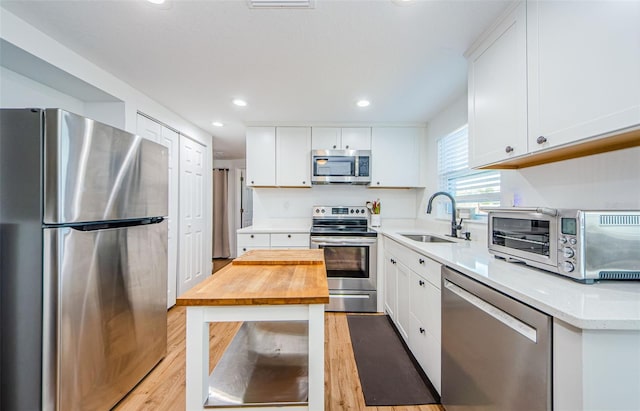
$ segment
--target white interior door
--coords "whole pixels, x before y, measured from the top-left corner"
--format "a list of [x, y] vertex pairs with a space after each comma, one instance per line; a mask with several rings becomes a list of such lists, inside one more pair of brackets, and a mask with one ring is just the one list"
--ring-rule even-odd
[[179, 155], [178, 151], [179, 137], [178, 133], [143, 115], [138, 114], [137, 121], [137, 134], [146, 139], [162, 144], [168, 148], [169, 160], [169, 183], [168, 196], [169, 200], [168, 209], [168, 252], [167, 259], [168, 263], [167, 296], [167, 308], [174, 306], [176, 301], [177, 277], [178, 240], [179, 168]]
[[177, 264], [178, 256], [178, 222], [179, 188], [179, 137], [178, 133], [163, 126], [161, 144], [165, 145], [168, 149], [169, 157], [169, 177], [168, 236], [168, 282], [167, 309], [176, 304], [177, 288], [177, 272], [178, 268]]
[[180, 237], [179, 269], [178, 280], [178, 296], [206, 278], [209, 274], [203, 259], [203, 247], [205, 243], [205, 218], [204, 213], [206, 209], [204, 196], [205, 170], [205, 151], [206, 147], [185, 136], [180, 135], [180, 221], [179, 225]]

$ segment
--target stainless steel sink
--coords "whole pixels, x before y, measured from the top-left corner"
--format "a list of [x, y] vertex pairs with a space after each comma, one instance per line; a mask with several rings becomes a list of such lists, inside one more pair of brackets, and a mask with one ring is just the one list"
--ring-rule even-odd
[[412, 240], [425, 243], [451, 243], [455, 241], [426, 234], [400, 234], [404, 237]]

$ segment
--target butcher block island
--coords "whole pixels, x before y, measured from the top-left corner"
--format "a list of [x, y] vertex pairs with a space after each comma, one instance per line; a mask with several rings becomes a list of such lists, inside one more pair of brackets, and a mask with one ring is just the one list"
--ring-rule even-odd
[[[176, 304], [187, 306], [186, 348], [186, 411], [210, 409], [249, 409], [324, 410], [324, 304], [329, 303], [329, 296], [323, 250], [253, 250], [244, 254], [206, 280], [179, 297]], [[209, 353], [209, 322], [242, 321], [243, 324], [210, 376], [208, 375]]]

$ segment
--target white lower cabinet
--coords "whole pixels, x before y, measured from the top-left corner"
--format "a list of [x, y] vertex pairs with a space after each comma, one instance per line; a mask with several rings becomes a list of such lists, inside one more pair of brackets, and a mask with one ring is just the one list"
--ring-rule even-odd
[[409, 343], [409, 336], [408, 332], [409, 328], [410, 301], [408, 297], [410, 294], [410, 283], [411, 273], [408, 267], [399, 260], [396, 265], [397, 269], [397, 292], [398, 296], [397, 309], [397, 319], [396, 324], [398, 329], [408, 345]]
[[403, 336], [414, 356], [439, 393], [441, 389], [441, 315], [440, 264], [394, 241], [385, 238], [384, 291], [385, 311], [389, 314], [400, 333]]
[[440, 289], [416, 273], [412, 272], [410, 292], [410, 316], [409, 347], [438, 392], [440, 393], [441, 381], [441, 322]]
[[237, 257], [248, 251], [256, 249], [308, 249], [310, 244], [309, 233], [237, 233]]
[[396, 322], [397, 304], [397, 272], [395, 259], [391, 253], [385, 251], [384, 260], [384, 311]]
[[305, 233], [270, 233], [270, 244], [271, 248], [309, 248], [310, 243], [309, 234]]

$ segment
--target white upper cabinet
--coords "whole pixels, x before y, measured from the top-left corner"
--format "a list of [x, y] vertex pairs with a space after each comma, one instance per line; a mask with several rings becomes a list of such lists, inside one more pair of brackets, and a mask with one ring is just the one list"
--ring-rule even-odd
[[341, 149], [341, 129], [338, 127], [312, 127], [312, 149], [316, 150]]
[[246, 134], [246, 159], [247, 181], [248, 186], [276, 186], [276, 127], [247, 127]]
[[311, 187], [310, 175], [311, 163], [311, 127], [248, 127], [246, 133], [247, 186], [256, 187], [272, 187], [276, 186], [299, 187]]
[[347, 127], [343, 128], [337, 127], [312, 127], [312, 150], [340, 149], [371, 150], [371, 128], [367, 127]]
[[[475, 44], [469, 56], [469, 154], [471, 167], [507, 167], [533, 165], [610, 150], [613, 142], [624, 147], [634, 146], [633, 142], [613, 139], [612, 135], [620, 134], [640, 124], [640, 1], [538, 1], [530, 0], [516, 5]], [[599, 140], [599, 145], [593, 144], [591, 149], [586, 145], [575, 144], [587, 139]], [[537, 151], [546, 150], [538, 156]]]
[[526, 11], [525, 4], [521, 3], [492, 30], [481, 44], [469, 57], [468, 85], [469, 159], [471, 167], [479, 166], [525, 154], [527, 150], [527, 105], [526, 40]]
[[377, 188], [388, 187], [420, 187], [419, 171], [421, 142], [424, 132], [424, 128], [416, 127], [373, 127], [372, 132], [371, 157], [371, 187]]
[[626, 128], [640, 124], [640, 1], [529, 1], [527, 5], [527, 34], [529, 89], [529, 151], [535, 151]]
[[371, 128], [367, 127], [350, 127], [346, 128], [341, 128], [341, 144], [343, 149], [364, 150], [371, 150]]
[[276, 127], [276, 185], [280, 186], [297, 187], [311, 187], [311, 182], [310, 174], [311, 166], [311, 127]]

